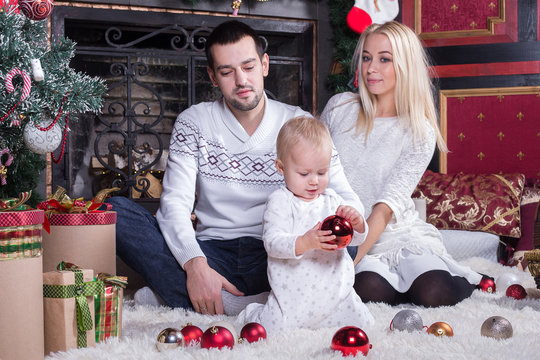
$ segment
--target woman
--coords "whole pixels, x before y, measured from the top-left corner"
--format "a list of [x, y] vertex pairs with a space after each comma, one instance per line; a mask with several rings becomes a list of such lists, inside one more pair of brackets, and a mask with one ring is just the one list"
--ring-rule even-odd
[[421, 220], [415, 210], [411, 195], [431, 160], [437, 142], [440, 151], [448, 151], [438, 128], [427, 59], [420, 40], [412, 30], [397, 22], [389, 22], [382, 25], [373, 24], [361, 34], [352, 63], [357, 67], [359, 94], [343, 93], [331, 98], [321, 116], [331, 133], [350, 183], [365, 205], [369, 232], [365, 242], [360, 245], [355, 259], [356, 267], [355, 289], [364, 302], [372, 301], [392, 304], [410, 303], [432, 307], [455, 304], [470, 296], [475, 287], [482, 279], [481, 275], [455, 262], [447, 252], [437, 229]]

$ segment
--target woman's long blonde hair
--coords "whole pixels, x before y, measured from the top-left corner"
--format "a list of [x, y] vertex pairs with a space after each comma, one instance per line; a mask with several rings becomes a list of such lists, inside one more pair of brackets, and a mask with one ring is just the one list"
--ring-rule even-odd
[[361, 106], [356, 124], [357, 133], [365, 130], [367, 138], [373, 126], [377, 105], [376, 96], [369, 92], [361, 78], [361, 61], [364, 44], [368, 36], [374, 33], [387, 35], [391, 45], [393, 56], [393, 64], [396, 76], [396, 85], [394, 94], [397, 113], [405, 128], [411, 129], [414, 140], [424, 140], [426, 118], [435, 130], [437, 135], [437, 143], [440, 151], [447, 152], [447, 148], [438, 126], [437, 117], [433, 96], [434, 92], [429, 72], [429, 61], [419, 38], [410, 28], [396, 21], [392, 21], [384, 24], [373, 24], [363, 31], [356, 47], [352, 61], [353, 73], [357, 73], [360, 78], [358, 82], [360, 102]]

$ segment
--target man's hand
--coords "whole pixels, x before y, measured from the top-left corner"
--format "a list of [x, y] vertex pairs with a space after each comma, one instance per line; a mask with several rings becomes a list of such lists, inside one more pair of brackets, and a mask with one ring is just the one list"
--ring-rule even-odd
[[197, 257], [190, 260], [183, 265], [187, 275], [186, 285], [189, 296], [195, 311], [204, 314], [223, 314], [223, 305], [222, 301], [221, 290], [224, 289], [234, 295], [238, 296], [245, 295], [225, 278], [209, 266], [205, 258], [201, 257]]

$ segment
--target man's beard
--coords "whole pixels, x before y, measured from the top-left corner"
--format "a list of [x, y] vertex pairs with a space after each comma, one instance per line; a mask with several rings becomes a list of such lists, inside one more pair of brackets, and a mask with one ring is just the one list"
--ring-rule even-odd
[[[254, 95], [255, 95], [253, 99], [249, 102], [248, 103], [244, 103], [239, 101], [234, 98], [226, 99], [230, 106], [238, 110], [243, 111], [248, 111], [252, 110], [257, 107], [262, 97], [262, 92], [257, 92], [254, 88], [250, 87], [244, 87], [246, 88], [253, 91]], [[241, 89], [242, 88], [236, 88], [235, 92]]]

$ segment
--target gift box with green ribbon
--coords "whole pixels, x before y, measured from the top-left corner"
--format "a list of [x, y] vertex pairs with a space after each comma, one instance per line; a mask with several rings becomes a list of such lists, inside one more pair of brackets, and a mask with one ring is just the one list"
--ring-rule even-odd
[[92, 269], [80, 269], [75, 265], [63, 262], [58, 266], [58, 270], [43, 273], [43, 279], [45, 346], [45, 354], [60, 351], [65, 351], [72, 348], [90, 347], [95, 345], [94, 296], [104, 294], [104, 281], [94, 279], [94, 273]]
[[30, 197], [31, 192], [22, 193], [18, 198], [0, 199], [0, 360], [42, 360], [44, 356], [43, 304], [42, 289], [43, 282], [42, 277], [43, 260], [42, 256], [42, 226], [44, 215], [42, 210], [34, 210], [23, 203]]
[[127, 277], [121, 276], [115, 276], [101, 272], [97, 277], [98, 280], [102, 280], [106, 286], [103, 294], [94, 296], [95, 300], [95, 341], [100, 342], [110, 337], [121, 337], [122, 329], [122, 314], [123, 290], [127, 285]]

